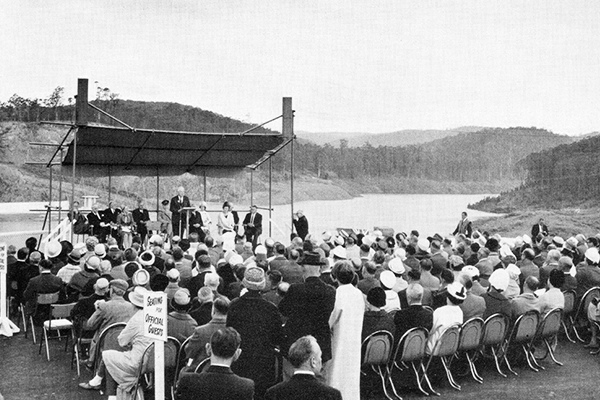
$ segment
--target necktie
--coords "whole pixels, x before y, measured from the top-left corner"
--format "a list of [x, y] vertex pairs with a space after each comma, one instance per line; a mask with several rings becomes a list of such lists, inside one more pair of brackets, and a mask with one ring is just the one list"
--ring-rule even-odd
[[250, 223], [252, 224], [254, 223], [254, 219], [255, 215], [253, 212], [251, 215]]

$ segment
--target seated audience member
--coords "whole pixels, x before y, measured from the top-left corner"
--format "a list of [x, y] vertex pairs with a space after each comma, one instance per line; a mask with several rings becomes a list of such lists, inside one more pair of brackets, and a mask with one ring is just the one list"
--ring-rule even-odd
[[368, 261], [363, 264], [362, 270], [362, 274], [363, 278], [358, 282], [357, 287], [366, 296], [370, 290], [375, 287], [380, 287], [380, 281], [376, 277], [378, 271], [376, 264], [372, 261]]
[[[72, 310], [70, 315], [75, 329], [79, 334], [83, 333], [85, 323], [92, 316], [96, 309], [96, 302], [100, 300], [105, 301], [107, 297], [109, 282], [104, 278], [99, 278], [93, 286], [93, 294], [87, 297], [80, 298]], [[92, 333], [88, 331], [86, 337], [91, 337]]]
[[475, 317], [482, 317], [484, 313], [486, 308], [485, 304], [485, 300], [480, 296], [476, 295], [471, 292], [472, 286], [473, 284], [468, 274], [469, 273], [462, 272], [459, 276], [458, 281], [465, 287], [466, 291], [466, 297], [462, 304], [459, 305], [459, 306], [463, 312], [463, 317], [464, 321], [468, 320]]
[[194, 299], [190, 313], [190, 316], [197, 322], [198, 326], [203, 325], [207, 323], [211, 320], [211, 316], [213, 304], [215, 298], [214, 294], [210, 288], [205, 286], [201, 288], [198, 292], [198, 296]]
[[432, 275], [431, 270], [433, 265], [430, 259], [422, 259], [420, 262], [421, 272], [421, 276], [420, 281], [423, 288], [429, 288], [432, 292], [440, 289], [440, 281], [438, 277]]
[[576, 290], [578, 298], [581, 298], [587, 291], [593, 287], [600, 286], [600, 268], [598, 264], [600, 261], [600, 255], [597, 248], [589, 248], [585, 254], [585, 260], [577, 266], [576, 270], [577, 288]]
[[363, 340], [372, 333], [381, 330], [389, 331], [394, 336], [395, 330], [394, 318], [382, 309], [386, 304], [386, 293], [381, 287], [374, 287], [368, 292], [366, 299], [366, 310], [364, 316], [362, 328], [361, 340]]
[[403, 274], [405, 274], [406, 269], [401, 259], [396, 257], [389, 261], [388, 266], [389, 270], [393, 272], [396, 278], [396, 282], [392, 290], [397, 293], [401, 291], [406, 289], [409, 283], [403, 278]]
[[447, 288], [450, 284], [454, 282], [454, 275], [451, 270], [446, 269], [442, 269], [440, 276], [440, 283], [441, 281], [440, 287], [438, 291], [432, 293], [432, 307], [435, 309], [446, 305]]
[[321, 350], [317, 341], [313, 336], [304, 336], [295, 341], [290, 348], [288, 354], [289, 360], [294, 370], [293, 375], [289, 381], [282, 382], [268, 389], [265, 398], [267, 400], [342, 400], [342, 395], [338, 390], [320, 382], [317, 377], [321, 372], [322, 367]]
[[503, 294], [510, 300], [511, 300], [518, 296], [521, 292], [520, 283], [520, 279], [519, 277], [521, 273], [520, 269], [516, 265], [511, 263], [506, 266], [505, 268], [509, 275], [509, 284], [505, 293]]
[[68, 256], [68, 260], [67, 264], [58, 271], [57, 276], [62, 279], [64, 283], [68, 285], [75, 274], [81, 271], [80, 260], [81, 258], [79, 250], [72, 250]]
[[188, 310], [189, 310], [191, 301], [189, 291], [186, 289], [179, 289], [175, 294], [172, 300], [170, 301], [173, 311], [168, 313], [167, 322], [167, 328], [168, 336], [175, 337], [181, 343], [192, 335], [197, 325], [196, 321], [189, 315]]
[[539, 299], [535, 292], [538, 288], [539, 280], [533, 276], [529, 276], [525, 281], [523, 287], [523, 293], [515, 297], [511, 302], [511, 317], [514, 322], [518, 317], [531, 310], [540, 311], [539, 303]]
[[175, 268], [170, 268], [166, 274], [169, 282], [165, 290], [165, 292], [169, 301], [172, 300], [175, 294], [180, 288], [179, 284], [180, 276], [179, 271]]
[[559, 265], [558, 269], [562, 271], [565, 279], [561, 289], [563, 292], [571, 290], [577, 292], [577, 288], [576, 269], [571, 258], [564, 256], [559, 259]]
[[59, 278], [51, 273], [51, 270], [53, 266], [52, 262], [48, 260], [43, 260], [40, 262], [41, 274], [30, 279], [23, 293], [22, 298], [25, 305], [25, 314], [33, 316], [33, 320], [36, 325], [39, 325], [48, 318], [49, 312], [49, 306], [37, 306], [37, 294], [47, 294], [59, 292], [59, 300], [65, 300], [62, 291], [64, 285], [63, 281]]
[[[414, 283], [421, 284], [420, 282], [421, 272], [418, 270], [409, 269], [407, 275], [407, 283], [409, 284]], [[422, 304], [424, 305], [431, 306], [433, 299], [431, 290], [428, 288], [423, 288], [423, 295]], [[398, 292], [399, 300], [400, 298], [401, 309], [404, 309], [408, 307], [406, 289]]]
[[482, 286], [479, 280], [479, 270], [474, 266], [470, 265], [466, 265], [461, 271], [463, 274], [467, 274], [470, 279], [472, 283], [471, 293], [475, 295], [480, 296], [487, 292], [487, 288]]
[[551, 271], [559, 267], [558, 262], [561, 256], [560, 251], [556, 249], [551, 249], [553, 250], [548, 251], [546, 259], [544, 263], [540, 269], [540, 288], [545, 288], [547, 285], [548, 278]]
[[68, 286], [72, 291], [72, 293], [79, 294], [86, 296], [92, 293], [85, 293], [84, 289], [88, 281], [99, 277], [99, 274], [97, 272], [101, 261], [98, 257], [94, 255], [89, 257], [85, 262], [83, 271], [78, 272], [73, 275]]
[[526, 279], [530, 276], [535, 276], [539, 281], [539, 266], [535, 265], [533, 261], [535, 257], [535, 253], [533, 249], [527, 248], [522, 253], [521, 260], [517, 264], [521, 271], [520, 280], [520, 284], [521, 288]]
[[431, 311], [422, 306], [422, 300], [424, 289], [420, 284], [414, 283], [410, 283], [406, 291], [407, 300], [408, 304], [408, 308], [399, 310], [394, 316], [394, 321], [396, 328], [395, 334], [394, 336], [397, 343], [405, 332], [415, 327], [423, 327], [429, 331], [432, 327], [433, 319]]
[[453, 325], [459, 325], [463, 323], [463, 314], [461, 308], [458, 306], [466, 299], [466, 289], [458, 282], [452, 282], [447, 288], [447, 294], [446, 298], [447, 304], [435, 310], [433, 314], [433, 322], [429, 337], [428, 338], [426, 350], [428, 354], [432, 353], [437, 342], [445, 329]]
[[226, 329], [226, 319], [230, 302], [227, 298], [217, 298], [212, 305], [212, 319], [206, 324], [196, 327], [192, 336], [185, 348], [186, 357], [193, 360], [190, 366], [192, 370], [203, 360], [208, 357], [208, 353], [206, 351], [206, 344], [210, 342], [210, 339], [213, 333], [220, 329]]
[[386, 296], [386, 304], [383, 308], [384, 311], [388, 313], [393, 312], [400, 310], [400, 300], [397, 293], [394, 291], [392, 289], [396, 283], [396, 277], [393, 272], [387, 270], [380, 273], [380, 280], [381, 288], [384, 289]]
[[219, 329], [211, 335], [210, 342], [206, 346], [206, 351], [210, 358], [210, 366], [207, 371], [199, 374], [183, 372], [177, 385], [176, 400], [194, 400], [198, 399], [209, 400], [227, 400], [231, 399], [252, 400], [254, 396], [254, 382], [249, 379], [243, 378], [233, 373], [230, 367], [232, 363], [238, 359], [241, 353], [241, 336], [233, 327]]
[[504, 292], [508, 286], [509, 282], [509, 276], [505, 269], [496, 269], [491, 275], [489, 279], [490, 287], [488, 292], [482, 295], [483, 298], [486, 304], [486, 310], [483, 315], [483, 320], [496, 313], [504, 314], [508, 318], [510, 318], [512, 313], [510, 301], [501, 293]]
[[562, 271], [558, 269], [554, 269], [550, 271], [548, 279], [548, 289], [539, 298], [539, 305], [541, 316], [545, 316], [549, 311], [555, 308], [564, 308], [565, 300], [561, 288], [565, 280], [565, 277]]

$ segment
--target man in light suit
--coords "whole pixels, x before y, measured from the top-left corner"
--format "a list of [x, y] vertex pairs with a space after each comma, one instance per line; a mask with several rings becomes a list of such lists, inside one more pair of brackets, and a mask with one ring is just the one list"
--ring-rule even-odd
[[265, 398], [267, 400], [342, 400], [341, 392], [322, 383], [315, 377], [320, 373], [322, 368], [321, 351], [319, 345], [314, 337], [309, 335], [302, 337], [295, 342], [290, 348], [288, 357], [294, 369], [294, 373], [290, 380], [285, 382], [280, 383], [270, 388], [267, 392]]
[[199, 374], [195, 373], [182, 373], [177, 386], [176, 400], [192, 400], [196, 399], [211, 400], [226, 400], [231, 399], [252, 400], [254, 395], [254, 382], [249, 379], [240, 377], [232, 372], [230, 366], [241, 355], [241, 336], [233, 327], [218, 329], [211, 337], [210, 342], [206, 344], [206, 351], [210, 356], [210, 365], [207, 371]]
[[246, 214], [243, 223], [246, 239], [248, 242], [252, 242], [253, 248], [256, 248], [258, 239], [262, 232], [262, 215], [257, 212], [257, 205], [252, 205], [250, 209], [250, 213]]
[[172, 198], [170, 204], [170, 209], [172, 216], [173, 235], [177, 235], [181, 237], [184, 232], [185, 226], [181, 226], [181, 233], [180, 228], [181, 223], [185, 223], [186, 213], [182, 211], [183, 208], [190, 207], [190, 202], [189, 198], [185, 194], [185, 190], [183, 187], [179, 187], [177, 190], [178, 195]]

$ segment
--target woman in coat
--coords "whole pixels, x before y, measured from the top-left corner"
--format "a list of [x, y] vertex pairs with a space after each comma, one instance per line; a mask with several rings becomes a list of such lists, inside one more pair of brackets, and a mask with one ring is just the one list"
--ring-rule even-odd
[[124, 205], [122, 211], [117, 218], [117, 222], [119, 226], [119, 229], [122, 240], [123, 249], [131, 248], [132, 241], [132, 237], [134, 229], [134, 223], [133, 218], [128, 206]]

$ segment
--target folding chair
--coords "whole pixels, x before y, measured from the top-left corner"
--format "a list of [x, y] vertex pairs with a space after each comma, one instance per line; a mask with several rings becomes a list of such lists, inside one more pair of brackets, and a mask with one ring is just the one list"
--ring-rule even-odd
[[534, 343], [542, 341], [545, 346], [546, 351], [543, 356], [539, 356], [540, 352], [536, 351], [539, 357], [534, 357], [532, 352], [532, 358], [537, 368], [546, 369], [536, 361], [545, 359], [547, 355], [550, 355], [552, 361], [558, 365], [562, 366], [564, 364], [556, 360], [553, 347], [557, 344], [557, 336], [561, 328], [562, 319], [562, 309], [558, 308], [554, 308], [547, 313], [539, 324], [538, 330], [534, 339]]
[[196, 367], [194, 371], [196, 373], [200, 373], [205, 371], [210, 365], [210, 357], [207, 357], [199, 363]]
[[593, 287], [586, 292], [582, 297], [579, 302], [577, 310], [571, 320], [573, 331], [576, 337], [580, 342], [584, 343], [586, 341], [581, 338], [580, 333], [578, 330], [578, 325], [580, 323], [580, 319], [584, 319], [586, 327], [588, 323], [587, 312], [589, 304], [594, 297], [600, 297], [600, 287]]
[[185, 351], [185, 348], [189, 342], [192, 336], [190, 336], [182, 343], [179, 350], [177, 355], [176, 364], [175, 375], [173, 381], [174, 383], [171, 390], [171, 394], [173, 399], [175, 398], [175, 391], [179, 376], [181, 372], [188, 364], [187, 360], [185, 360], [183, 356]]
[[[429, 356], [429, 359], [425, 368], [425, 377], [434, 357], [439, 357], [445, 370], [447, 378], [451, 386], [457, 390], [461, 390], [461, 386], [456, 383], [449, 367], [451, 358], [454, 356], [458, 348], [460, 333], [460, 325], [452, 325], [444, 330], [434, 346], [433, 350]], [[440, 394], [432, 389], [433, 393], [439, 396]]]
[[390, 400], [394, 399], [388, 394], [387, 383], [389, 372], [389, 364], [393, 349], [393, 336], [389, 331], [381, 330], [373, 333], [366, 337], [362, 342], [361, 361], [361, 374], [366, 375], [364, 369], [369, 367], [380, 377], [385, 396]]
[[[41, 354], [43, 344], [45, 343], [47, 358], [50, 362], [49, 346], [48, 343], [48, 332], [56, 331], [59, 335], [50, 339], [58, 339], [65, 338], [65, 352], [68, 348], [69, 336], [73, 337], [73, 324], [70, 319], [70, 314], [76, 303], [70, 303], [68, 304], [50, 304], [50, 312], [49, 319], [43, 322], [42, 329], [43, 331], [44, 341], [42, 341], [42, 336], [40, 333], [40, 339], [39, 354]], [[70, 335], [61, 335], [60, 330], [66, 330], [70, 331]], [[38, 294], [38, 302], [41, 295]]]
[[[56, 293], [44, 294], [38, 294], [35, 307], [33, 311], [29, 316], [29, 321], [31, 328], [32, 339], [34, 344], [37, 344], [36, 338], [35, 327], [33, 319], [33, 315], [37, 313], [39, 306], [45, 306], [49, 307], [52, 303], [57, 303], [59, 299], [60, 292], [54, 292]], [[21, 313], [24, 325], [26, 325], [25, 304], [20, 304]], [[25, 337], [27, 337], [27, 330], [25, 327]]]
[[512, 369], [508, 359], [507, 354], [512, 345], [520, 346], [525, 356], [528, 365], [530, 369], [536, 372], [540, 372], [536, 366], [535, 362], [531, 348], [539, 325], [539, 314], [536, 310], [531, 310], [518, 317], [514, 325], [511, 333], [505, 345], [504, 360], [508, 369], [515, 375], [519, 375]]
[[85, 337], [84, 332], [90, 333], [94, 331], [82, 330], [80, 332], [76, 332], [77, 329], [73, 329], [73, 346], [71, 360], [71, 370], [73, 367], [73, 363], [76, 362], [77, 374], [80, 377], [80, 355], [83, 351], [84, 346], [91, 346], [93, 338], [91, 337]]
[[423, 360], [425, 356], [425, 350], [427, 342], [428, 330], [422, 327], [416, 327], [405, 332], [399, 341], [394, 357], [391, 361], [389, 379], [394, 395], [400, 399], [402, 398], [397, 394], [395, 386], [392, 379], [392, 374], [394, 369], [402, 371], [408, 368], [409, 362], [415, 375], [418, 388], [425, 396], [430, 394], [424, 390], [420, 380], [425, 379], [432, 393], [433, 391], [428, 376], [426, 375], [425, 368], [423, 364]]
[[499, 374], [504, 377], [508, 376], [504, 373], [503, 373], [500, 367], [503, 355], [504, 345], [508, 329], [507, 317], [499, 312], [488, 317], [484, 322], [481, 343], [480, 354], [486, 357], [485, 350], [489, 349], [494, 360], [496, 368]]
[[483, 383], [483, 379], [479, 374], [474, 363], [474, 357], [481, 347], [481, 338], [482, 340], [484, 322], [482, 318], [474, 317], [464, 322], [460, 329], [459, 343], [456, 355], [457, 359], [460, 355], [464, 354], [468, 364], [470, 372], [474, 380], [479, 383]]
[[151, 343], [145, 350], [142, 356], [142, 359], [138, 369], [136, 384], [134, 386], [132, 394], [132, 400], [137, 400], [139, 391], [143, 392], [144, 388], [142, 387], [141, 382], [144, 381], [145, 385], [149, 387], [151, 380], [145, 376], [154, 370], [154, 343]]
[[576, 341], [572, 339], [569, 333], [570, 330], [574, 330], [573, 319], [573, 313], [575, 309], [576, 297], [576, 291], [572, 290], [567, 291], [563, 292], [564, 297], [564, 301], [563, 316], [561, 323], [566, 337], [571, 343], [576, 343]]
[[94, 376], [98, 370], [102, 356], [102, 352], [105, 348], [105, 343], [114, 343], [119, 349], [117, 338], [121, 331], [125, 328], [126, 324], [125, 322], [118, 322], [110, 325], [103, 329], [97, 341], [94, 355]]

